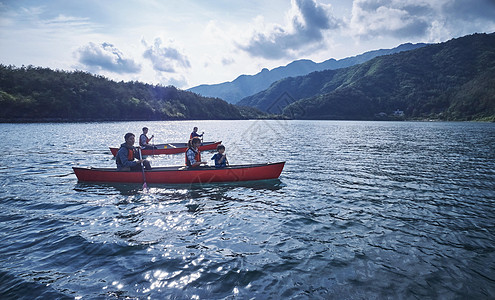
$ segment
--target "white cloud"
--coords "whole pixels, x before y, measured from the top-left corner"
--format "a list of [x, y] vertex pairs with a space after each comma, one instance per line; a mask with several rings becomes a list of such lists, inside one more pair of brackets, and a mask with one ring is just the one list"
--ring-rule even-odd
[[402, 39], [421, 38], [428, 38], [431, 42], [471, 33], [473, 29], [468, 24], [475, 24], [478, 29], [484, 24], [487, 29], [495, 27], [495, 2], [491, 0], [473, 0], [469, 1], [461, 0], [353, 0], [352, 15], [349, 26], [350, 32], [353, 36], [366, 39], [372, 39], [376, 37], [390, 37]]
[[225, 65], [230, 65], [234, 63], [235, 63], [235, 59], [234, 59], [230, 57], [226, 57], [222, 59], [222, 65], [227, 66]]
[[337, 29], [341, 26], [340, 21], [333, 17], [330, 11], [330, 5], [319, 4], [314, 0], [292, 0], [292, 6], [287, 16], [287, 22], [284, 26], [277, 24], [264, 25], [264, 20], [260, 17], [256, 19], [257, 29], [251, 33], [247, 43], [239, 42], [238, 47], [247, 52], [252, 56], [261, 57], [268, 59], [277, 59], [298, 53], [323, 41], [324, 37], [323, 31]]
[[122, 52], [113, 45], [108, 43], [97, 44], [90, 42], [89, 44], [78, 49], [76, 52], [79, 62], [93, 71], [100, 70], [108, 71], [121, 74], [126, 73], [137, 73], [141, 71], [141, 66], [131, 59], [124, 56]]
[[43, 23], [47, 25], [48, 26], [56, 26], [65, 27], [70, 26], [73, 30], [75, 26], [76, 27], [91, 26], [91, 23], [90, 23], [88, 18], [82, 18], [78, 17], [68, 16], [61, 14], [57, 16], [57, 17], [43, 21]]
[[148, 45], [145, 40], [141, 41], [146, 48], [143, 57], [151, 61], [154, 70], [160, 72], [176, 73], [180, 69], [182, 70], [191, 68], [191, 65], [186, 55], [182, 54], [179, 50], [172, 45], [162, 45], [162, 41], [161, 38], [156, 38], [153, 45]]
[[428, 28], [428, 19], [431, 18], [431, 7], [426, 3], [419, 1], [381, 0], [355, 0], [353, 4], [352, 17], [350, 27], [354, 35], [370, 38], [374, 36], [424, 36]]

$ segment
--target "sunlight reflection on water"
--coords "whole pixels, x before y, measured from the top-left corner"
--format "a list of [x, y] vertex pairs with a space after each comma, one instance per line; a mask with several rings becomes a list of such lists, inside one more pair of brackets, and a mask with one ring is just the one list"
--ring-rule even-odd
[[[2, 249], [1, 285], [10, 297], [18, 294], [12, 287], [21, 286], [25, 294], [35, 299], [41, 293], [48, 298], [64, 298], [68, 295], [85, 298], [188, 298], [199, 299], [222, 298], [446, 298], [489, 298], [495, 295], [494, 271], [485, 267], [493, 262], [494, 227], [495, 129], [494, 124], [381, 122], [263, 121], [199, 121], [195, 122], [172, 122], [81, 124], [0, 124], [12, 151], [0, 157], [2, 167], [15, 159], [17, 168], [0, 167], [0, 222]], [[214, 140], [224, 140], [231, 163], [250, 163], [287, 160], [287, 164], [279, 180], [231, 184], [184, 185], [150, 185], [146, 192], [141, 185], [77, 183], [70, 169], [71, 165], [113, 167], [115, 163], [108, 150], [108, 144], [119, 145], [123, 132], [147, 125], [157, 138], [179, 142], [192, 125], [199, 125]], [[151, 158], [154, 166], [184, 164], [182, 154]], [[252, 128], [262, 133], [253, 141], [246, 133]], [[16, 132], [26, 132], [17, 144], [10, 141]], [[87, 139], [96, 132], [102, 133], [99, 139]]]

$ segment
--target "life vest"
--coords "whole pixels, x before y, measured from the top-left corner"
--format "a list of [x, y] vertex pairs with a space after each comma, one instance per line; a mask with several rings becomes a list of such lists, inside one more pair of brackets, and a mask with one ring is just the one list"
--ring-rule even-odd
[[[141, 134], [139, 140], [140, 146], [144, 147], [145, 146], [151, 141], [151, 138], [148, 138], [145, 134]], [[143, 139], [142, 140], [143, 135], [145, 138], [146, 144], [144, 144], [142, 143]]]
[[192, 165], [187, 156], [188, 151], [191, 150], [194, 152], [195, 152], [195, 157], [193, 158], [197, 161], [195, 162], [199, 162], [201, 161], [201, 157], [199, 149], [198, 148], [197, 152], [192, 149], [193, 148], [188, 148], [188, 149], [185, 154], [185, 162], [186, 166], [190, 166]]
[[129, 161], [133, 161], [134, 159], [134, 151], [132, 149], [128, 149], [128, 159]]

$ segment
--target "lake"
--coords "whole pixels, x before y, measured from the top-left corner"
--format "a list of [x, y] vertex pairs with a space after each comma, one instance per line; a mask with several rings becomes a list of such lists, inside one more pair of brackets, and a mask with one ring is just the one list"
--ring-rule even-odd
[[[0, 163], [0, 299], [92, 299], [97, 298], [166, 299], [410, 299], [495, 298], [495, 123], [305, 121], [248, 121], [175, 121], [60, 124], [0, 124], [0, 131], [3, 143]], [[115, 161], [107, 147], [120, 145], [126, 132], [140, 133], [143, 126], [148, 126], [157, 143], [186, 141], [194, 126], [205, 132], [204, 141], [222, 140], [231, 164], [287, 161], [279, 180], [227, 184], [149, 185], [149, 191], [142, 191], [142, 185], [78, 183], [71, 166], [115, 167]], [[184, 154], [150, 157], [152, 166], [183, 165]], [[214, 152], [203, 152], [203, 157], [209, 161]]]

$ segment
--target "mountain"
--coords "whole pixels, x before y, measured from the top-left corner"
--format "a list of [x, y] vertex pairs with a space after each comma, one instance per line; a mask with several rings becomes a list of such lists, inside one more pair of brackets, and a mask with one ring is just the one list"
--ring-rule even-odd
[[233, 81], [209, 85], [200, 85], [187, 90], [205, 96], [221, 98], [230, 103], [236, 103], [243, 98], [261, 91], [269, 87], [272, 83], [284, 78], [305, 75], [315, 71], [320, 71], [330, 69], [336, 69], [343, 68], [362, 63], [378, 56], [391, 54], [423, 47], [427, 44], [409, 44], [404, 44], [392, 49], [384, 49], [371, 51], [357, 56], [346, 58], [340, 60], [330, 59], [320, 63], [316, 63], [310, 60], [297, 60], [285, 66], [279, 67], [271, 70], [265, 69], [255, 75], [241, 75]]
[[251, 118], [257, 117], [261, 113], [253, 109], [237, 107], [220, 99], [203, 97], [191, 92], [180, 90], [172, 86], [157, 86], [136, 82], [115, 82], [102, 77], [79, 71], [75, 72], [55, 71], [50, 69], [29, 66], [20, 68], [9, 66], [0, 65], [0, 122], [46, 121], [90, 121], [113, 120], [159, 120], [182, 119], [244, 119], [246, 115]]
[[251, 106], [270, 113], [282, 113], [289, 117], [300, 119], [351, 119], [364, 120], [397, 118], [404, 119], [477, 120], [495, 120], [495, 33], [490, 34], [475, 34], [437, 44], [430, 45], [417, 49], [375, 58], [362, 64], [342, 69], [316, 72], [303, 76], [283, 79], [273, 84], [266, 90], [241, 100], [238, 104]]

